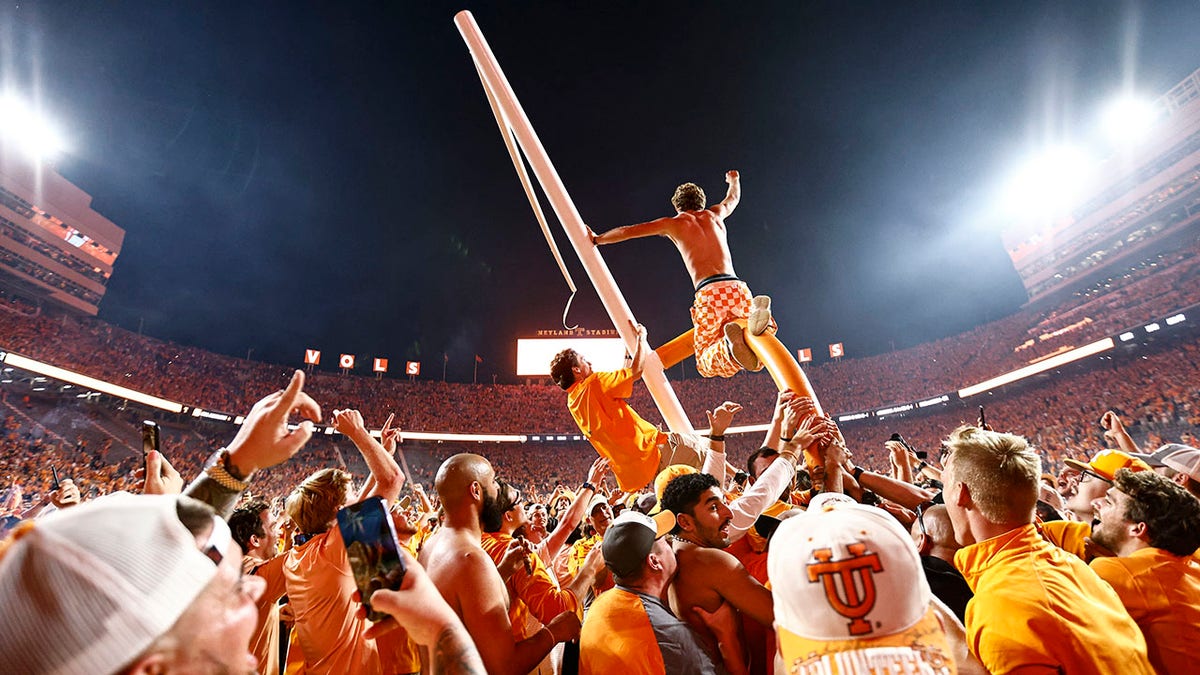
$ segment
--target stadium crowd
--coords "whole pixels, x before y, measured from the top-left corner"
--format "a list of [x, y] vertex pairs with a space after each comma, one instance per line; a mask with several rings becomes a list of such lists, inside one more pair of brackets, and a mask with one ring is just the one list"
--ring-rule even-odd
[[[1200, 626], [1200, 453], [1194, 435], [1200, 423], [1200, 334], [1191, 329], [1057, 370], [985, 395], [986, 422], [973, 398], [907, 414], [836, 424], [808, 399], [777, 391], [764, 375], [673, 383], [689, 417], [708, 426], [708, 439], [671, 437], [653, 428], [660, 418], [633, 370], [618, 372], [581, 404], [578, 395], [601, 375], [579, 366], [558, 385], [480, 386], [294, 372], [143, 337], [97, 321], [39, 312], [7, 299], [0, 327], [0, 347], [162, 397], [246, 416], [239, 426], [52, 391], [12, 375], [0, 388], [0, 526], [0, 664], [21, 673], [309, 672], [313, 673], [528, 672], [770, 673], [780, 664], [788, 673], [954, 672], [1185, 673]], [[826, 413], [839, 414], [937, 394], [1014, 368], [1059, 349], [1200, 301], [1196, 245], [1111, 281], [1080, 310], [1025, 312], [959, 336], [891, 354], [815, 365], [808, 372]], [[596, 443], [405, 443], [403, 430], [569, 434], [579, 427]], [[603, 446], [596, 430], [618, 439], [636, 422], [649, 456]], [[143, 453], [135, 440], [140, 420], [152, 414], [163, 431], [159, 450]], [[725, 435], [731, 426], [769, 421], [767, 433]], [[313, 435], [317, 421], [337, 431]]]

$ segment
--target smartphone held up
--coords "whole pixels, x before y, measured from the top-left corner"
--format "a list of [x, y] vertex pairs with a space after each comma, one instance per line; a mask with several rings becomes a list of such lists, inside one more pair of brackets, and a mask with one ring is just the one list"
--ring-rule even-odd
[[385, 618], [385, 614], [375, 611], [370, 604], [371, 595], [376, 590], [385, 586], [380, 577], [388, 579], [388, 586], [395, 588], [399, 586], [406, 572], [405, 564], [399, 553], [399, 547], [392, 519], [383, 499], [379, 497], [372, 497], [361, 502], [344, 507], [337, 514], [338, 523], [354, 578], [369, 620], [376, 621]]

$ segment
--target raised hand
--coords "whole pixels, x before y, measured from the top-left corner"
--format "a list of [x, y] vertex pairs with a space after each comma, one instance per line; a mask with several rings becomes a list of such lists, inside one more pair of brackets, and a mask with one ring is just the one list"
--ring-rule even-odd
[[[285, 389], [271, 394], [258, 401], [251, 409], [234, 439], [227, 448], [231, 467], [244, 478], [255, 471], [282, 463], [298, 452], [311, 437], [314, 423], [321, 421], [321, 408], [313, 399], [303, 392], [304, 376], [302, 371], [296, 370]], [[293, 413], [297, 413], [305, 419], [293, 430], [288, 430], [288, 418]]]

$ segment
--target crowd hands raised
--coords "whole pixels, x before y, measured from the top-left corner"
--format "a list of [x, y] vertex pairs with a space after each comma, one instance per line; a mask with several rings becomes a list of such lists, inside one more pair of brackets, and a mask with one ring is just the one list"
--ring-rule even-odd
[[[555, 455], [553, 485], [544, 460], [531, 469], [531, 449], [472, 453], [405, 450], [395, 417], [387, 416], [377, 441], [358, 409], [324, 410], [306, 391], [302, 372], [255, 404], [231, 441], [206, 457], [204, 441], [188, 452], [152, 452], [108, 487], [131, 492], [85, 499], [75, 481], [102, 481], [108, 476], [65, 471], [37, 503], [9, 516], [12, 531], [0, 550], [0, 660], [21, 672], [420, 672], [608, 672], [622, 663], [638, 672], [863, 672], [880, 662], [921, 672], [1186, 672], [1200, 625], [1200, 569], [1192, 555], [1200, 544], [1200, 449], [1128, 433], [1132, 419], [1196, 413], [1185, 389], [1200, 364], [1195, 343], [1180, 350], [1135, 360], [1118, 377], [1099, 371], [1075, 377], [1071, 392], [1102, 385], [1109, 395], [1084, 403], [1048, 381], [989, 411], [988, 424], [961, 425], [952, 412], [903, 420], [904, 438], [885, 441], [879, 425], [841, 429], [809, 399], [784, 391], [771, 398], [769, 430], [754, 452], [730, 452], [724, 432], [748, 411], [732, 400], [705, 410], [712, 438], [704, 444], [703, 468], [670, 464], [642, 489], [625, 492], [612, 483], [610, 460], [566, 449]], [[379, 620], [368, 620], [337, 521], [338, 509], [375, 496], [387, 504], [405, 569], [375, 578], [369, 600]], [[44, 481], [47, 465], [87, 460], [87, 452], [20, 437], [20, 423], [6, 421], [4, 471]], [[835, 574], [868, 575], [878, 595], [865, 596], [823, 580]], [[333, 450], [312, 424], [332, 425], [358, 452]], [[123, 589], [112, 603], [71, 604], [116, 582]], [[1034, 449], [1062, 433], [1061, 466]], [[1049, 577], [1068, 592], [1042, 597], [1039, 590]], [[166, 579], [167, 596], [146, 585], [146, 576]]]

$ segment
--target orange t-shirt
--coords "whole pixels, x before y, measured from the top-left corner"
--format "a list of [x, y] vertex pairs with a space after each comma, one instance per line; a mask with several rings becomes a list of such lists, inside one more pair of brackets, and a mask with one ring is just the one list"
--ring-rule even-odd
[[380, 660], [375, 642], [363, 636], [370, 623], [356, 614], [360, 605], [351, 598], [356, 589], [345, 547], [338, 527], [334, 526], [328, 531], [289, 551], [284, 566], [289, 601], [295, 617], [295, 629], [299, 635], [299, 643], [305, 658], [306, 672], [316, 675], [354, 673], [360, 675], [382, 675]]
[[283, 572], [284, 556], [280, 555], [265, 561], [247, 557], [245, 561], [252, 566], [253, 574], [265, 580], [268, 587], [256, 603], [259, 614], [255, 632], [250, 645], [250, 650], [258, 659], [259, 674], [264, 675], [278, 675], [280, 668], [279, 658], [280, 620], [279, 600], [286, 592], [286, 582]]
[[1151, 663], [1159, 673], [1191, 673], [1195, 667], [1194, 647], [1200, 640], [1200, 564], [1191, 556], [1176, 556], [1159, 548], [1144, 548], [1127, 556], [1098, 558], [1090, 563], [1091, 568], [1116, 591], [1126, 609], [1141, 629], [1146, 640]]
[[611, 469], [622, 491], [631, 492], [641, 489], [656, 477], [660, 460], [659, 444], [665, 441], [665, 434], [639, 416], [626, 401], [633, 393], [633, 374], [630, 368], [616, 371], [595, 372], [568, 388], [567, 406], [579, 427], [600, 455], [610, 461]]
[[[540, 558], [532, 554], [530, 561], [533, 571], [528, 573], [523, 567], [519, 567], [506, 583], [511, 599], [508, 613], [514, 636], [519, 641], [529, 638], [543, 625], [565, 611], [571, 611], [582, 617], [582, 607], [572, 591], [560, 588]], [[512, 540], [511, 535], [500, 533], [482, 533], [481, 545], [497, 565], [502, 560], [508, 545]]]

